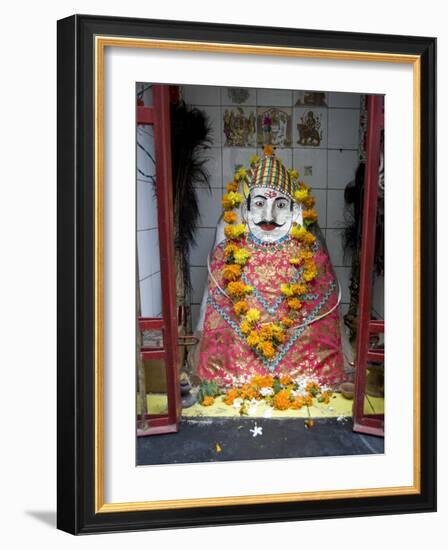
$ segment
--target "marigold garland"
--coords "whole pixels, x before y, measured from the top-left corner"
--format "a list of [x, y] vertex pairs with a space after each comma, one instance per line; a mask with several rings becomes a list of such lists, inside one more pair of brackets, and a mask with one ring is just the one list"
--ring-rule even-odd
[[[317, 220], [317, 214], [313, 207], [315, 202], [308, 188], [303, 181], [298, 181], [299, 173], [293, 169], [287, 171], [297, 187], [293, 195], [295, 200], [302, 205], [302, 213], [303, 225], [293, 224], [289, 235], [303, 245], [298, 255], [290, 259], [290, 264], [303, 270], [299, 282], [295, 283], [282, 284], [280, 289], [291, 312], [279, 322], [261, 322], [262, 316], [260, 311], [250, 307], [244, 297], [254, 291], [252, 287], [243, 283], [241, 279], [244, 268], [250, 260], [251, 253], [239, 244], [247, 232], [245, 223], [237, 223], [237, 215], [233, 210], [243, 202], [243, 196], [238, 192], [241, 182], [248, 182], [251, 174], [244, 166], [236, 171], [233, 181], [227, 183], [226, 193], [221, 200], [224, 211], [223, 218], [227, 224], [224, 229], [225, 236], [228, 241], [224, 249], [226, 263], [221, 274], [227, 285], [226, 292], [234, 302], [234, 313], [241, 318], [240, 329], [250, 347], [267, 359], [272, 359], [277, 352], [277, 347], [287, 341], [287, 331], [300, 321], [297, 315], [302, 306], [301, 296], [307, 293], [307, 284], [312, 282], [318, 275], [311, 248], [315, 241], [315, 236], [306, 228]], [[250, 159], [250, 168], [255, 169], [260, 160], [259, 155], [253, 155]], [[274, 156], [274, 148], [268, 144], [263, 151], [265, 156]]]
[[[254, 375], [243, 383], [234, 387], [228, 388], [223, 392], [223, 402], [229, 406], [233, 406], [236, 400], [241, 400], [238, 404], [240, 411], [247, 411], [247, 409], [243, 404], [244, 401], [263, 401], [268, 405], [277, 410], [284, 411], [289, 409], [294, 410], [298, 410], [305, 406], [309, 407], [313, 405], [313, 399], [328, 406], [333, 392], [322, 386], [315, 380], [310, 380], [306, 382], [302, 380], [300, 382], [287, 374], [276, 376], [270, 375]], [[214, 402], [214, 397], [206, 397], [202, 403], [204, 406], [208, 406]], [[268, 347], [269, 343], [266, 342], [263, 344]]]

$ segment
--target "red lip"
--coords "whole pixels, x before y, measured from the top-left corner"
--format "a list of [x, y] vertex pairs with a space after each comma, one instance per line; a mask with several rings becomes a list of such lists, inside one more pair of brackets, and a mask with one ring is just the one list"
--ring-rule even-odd
[[262, 224], [258, 226], [265, 231], [270, 231], [274, 230], [277, 226], [274, 224]]

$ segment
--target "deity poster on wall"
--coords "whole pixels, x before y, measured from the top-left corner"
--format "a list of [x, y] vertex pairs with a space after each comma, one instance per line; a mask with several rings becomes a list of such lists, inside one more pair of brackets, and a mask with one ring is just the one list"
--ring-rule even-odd
[[257, 123], [258, 145], [272, 145], [280, 147], [287, 147], [291, 145], [291, 109], [271, 107], [270, 108], [260, 107], [257, 110]]
[[256, 127], [255, 110], [248, 108], [236, 107], [234, 108], [225, 108], [223, 116], [223, 130], [225, 138], [225, 146], [244, 147], [256, 145]]
[[308, 91], [301, 91], [295, 93], [295, 106], [327, 106], [326, 99], [326, 92]]
[[297, 123], [297, 128], [299, 135], [298, 144], [304, 146], [313, 146], [318, 147], [321, 143], [322, 138], [321, 119], [321, 115], [317, 112], [309, 109], [306, 113], [302, 114]]

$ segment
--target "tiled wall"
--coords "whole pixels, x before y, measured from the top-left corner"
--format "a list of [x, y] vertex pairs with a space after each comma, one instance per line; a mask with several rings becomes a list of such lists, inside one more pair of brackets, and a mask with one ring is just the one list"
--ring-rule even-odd
[[[221, 214], [220, 200], [226, 183], [230, 180], [239, 164], [247, 165], [252, 154], [261, 152], [263, 133], [263, 114], [271, 108], [280, 109], [283, 130], [273, 135], [279, 142], [275, 153], [284, 161], [286, 166], [297, 169], [304, 181], [313, 188], [320, 225], [326, 237], [331, 259], [342, 289], [342, 309], [345, 313], [349, 300], [350, 258], [343, 258], [341, 230], [344, 220], [344, 188], [354, 177], [358, 162], [360, 94], [326, 92], [324, 99], [325, 106], [303, 106], [303, 92], [284, 90], [250, 89], [245, 90], [200, 86], [182, 86], [182, 93], [186, 103], [199, 108], [207, 114], [212, 127], [212, 147], [207, 153], [207, 167], [211, 175], [211, 191], [203, 188], [198, 189], [201, 216], [196, 247], [192, 249], [190, 258], [193, 289], [193, 322], [197, 316], [204, 286], [207, 280], [206, 258], [214, 242], [216, 224]], [[309, 112], [313, 112], [314, 119], [320, 122], [319, 139], [310, 144], [302, 140], [297, 125]], [[236, 136], [230, 130], [234, 127], [228, 122], [231, 112], [247, 129]]]
[[[140, 288], [141, 310], [143, 316], [152, 317], [161, 317], [161, 283], [157, 211], [157, 205], [154, 197], [155, 189], [154, 139], [152, 126], [138, 126], [137, 131], [137, 172], [136, 176], [137, 182], [137, 242], [138, 264], [138, 276]], [[137, 86], [137, 91], [145, 89], [143, 97], [146, 106], [152, 105], [151, 91], [148, 85]]]

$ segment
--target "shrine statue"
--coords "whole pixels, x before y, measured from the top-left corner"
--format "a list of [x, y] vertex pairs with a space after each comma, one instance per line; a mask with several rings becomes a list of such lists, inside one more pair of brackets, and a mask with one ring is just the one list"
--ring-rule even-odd
[[209, 276], [196, 333], [200, 335], [197, 353], [196, 373], [201, 380], [212, 380], [225, 388], [242, 382], [257, 374], [290, 375], [294, 378], [313, 379], [333, 389], [345, 380], [339, 312], [340, 292], [323, 239], [317, 224], [317, 215], [314, 206], [315, 200], [295, 170], [287, 170], [270, 146], [265, 146], [262, 159], [255, 154], [250, 160], [250, 167], [238, 169], [233, 182], [227, 183], [227, 192], [222, 198], [223, 217], [218, 229], [216, 243], [209, 257]]

